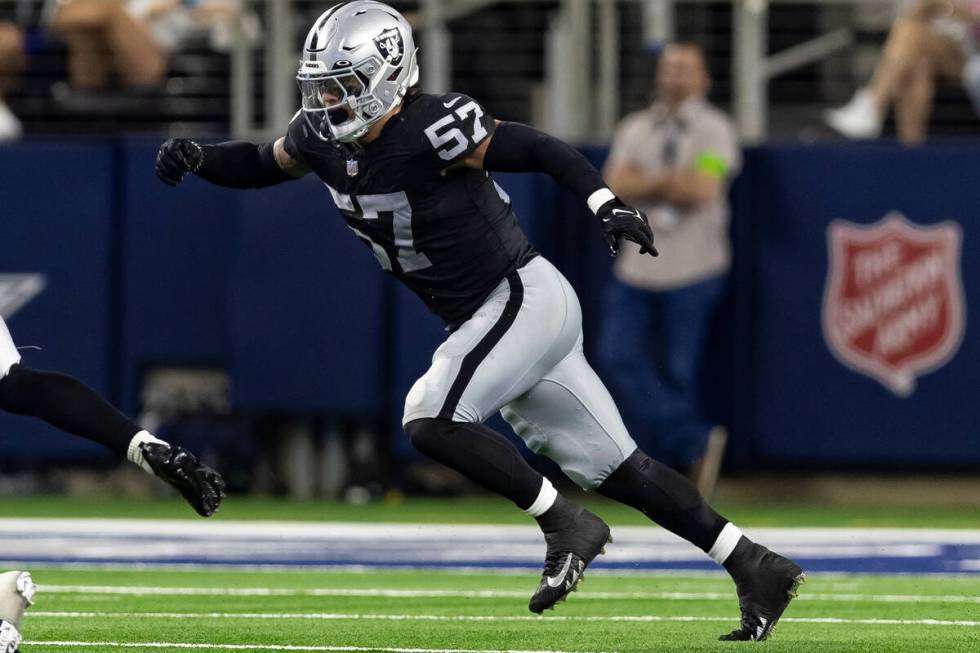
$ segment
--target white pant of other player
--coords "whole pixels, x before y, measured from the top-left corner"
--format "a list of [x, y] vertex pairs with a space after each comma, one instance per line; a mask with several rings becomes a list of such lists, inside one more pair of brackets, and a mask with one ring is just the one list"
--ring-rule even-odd
[[21, 358], [2, 316], [0, 316], [0, 379], [4, 378], [8, 373], [12, 366], [19, 363]]
[[626, 429], [611, 396], [584, 356], [581, 309], [576, 293], [562, 274], [540, 255], [502, 281], [476, 313], [457, 330], [434, 352], [431, 367], [413, 386], [406, 399], [404, 425], [416, 419], [441, 417], [457, 422], [482, 422], [498, 410], [532, 451], [554, 460], [571, 479], [587, 490], [597, 488], [637, 447]]

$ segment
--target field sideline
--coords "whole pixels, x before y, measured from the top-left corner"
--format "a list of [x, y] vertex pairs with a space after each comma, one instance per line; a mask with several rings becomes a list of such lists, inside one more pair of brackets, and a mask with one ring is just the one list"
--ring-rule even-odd
[[[2, 567], [29, 567], [42, 588], [24, 626], [27, 641], [20, 652], [253, 651], [383, 651], [391, 653], [442, 653], [719, 651], [747, 645], [717, 642], [717, 636], [737, 626], [738, 608], [731, 583], [696, 552], [626, 512], [603, 504], [596, 506], [623, 535], [570, 600], [543, 618], [527, 612], [526, 603], [536, 584], [540, 554], [533, 529], [505, 503], [493, 501], [420, 501], [362, 506], [232, 499], [216, 521], [186, 520], [188, 510], [176, 501], [79, 501], [44, 499], [0, 499], [8, 536], [0, 539]], [[931, 529], [910, 529], [912, 513], [855, 508], [837, 511], [785, 505], [764, 513], [766, 506], [736, 506], [741, 523], [808, 557], [809, 580], [770, 641], [759, 645], [770, 651], [974, 651], [980, 649], [980, 531], [973, 511], [935, 511]], [[854, 573], [869, 561], [904, 560], [911, 564], [977, 564], [976, 573]], [[192, 567], [181, 567], [188, 550], [199, 553]], [[449, 529], [450, 519], [469, 526]]]

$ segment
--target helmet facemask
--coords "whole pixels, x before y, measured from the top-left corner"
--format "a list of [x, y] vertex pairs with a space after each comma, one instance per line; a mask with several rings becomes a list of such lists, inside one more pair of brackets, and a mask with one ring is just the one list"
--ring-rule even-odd
[[380, 2], [361, 0], [330, 8], [320, 17], [308, 33], [303, 58], [297, 76], [305, 119], [320, 139], [350, 143], [362, 138], [372, 125], [401, 103], [409, 87], [418, 82], [417, 54], [410, 27], [400, 14]]

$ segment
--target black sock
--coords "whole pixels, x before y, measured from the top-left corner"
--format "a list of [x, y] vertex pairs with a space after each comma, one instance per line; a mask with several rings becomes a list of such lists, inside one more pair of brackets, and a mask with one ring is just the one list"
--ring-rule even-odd
[[580, 515], [583, 510], [579, 505], [558, 494], [553, 505], [546, 511], [538, 517], [535, 518], [544, 533], [549, 533], [561, 530], [569, 526]]
[[707, 505], [693, 484], [678, 472], [652, 459], [637, 448], [597, 489], [599, 493], [639, 510], [661, 526], [708, 552], [714, 544], [727, 521]]
[[530, 508], [541, 490], [543, 477], [527, 464], [516, 448], [503, 436], [481, 424], [453, 422], [449, 420], [437, 418], [423, 418], [411, 422], [404, 427], [414, 446], [423, 453], [441, 463], [459, 472], [482, 487], [510, 499], [522, 510]]
[[13, 366], [6, 377], [0, 379], [0, 408], [14, 414], [37, 417], [60, 429], [104, 445], [125, 456], [128, 446], [134, 435], [142, 429], [108, 403], [90, 388], [73, 378], [62, 374], [32, 370], [19, 364]]
[[757, 545], [743, 535], [739, 540], [732, 552], [723, 564], [726, 570], [737, 580], [740, 576], [740, 570], [745, 569], [748, 565], [751, 569], [753, 561], [757, 565], [758, 559], [769, 550]]

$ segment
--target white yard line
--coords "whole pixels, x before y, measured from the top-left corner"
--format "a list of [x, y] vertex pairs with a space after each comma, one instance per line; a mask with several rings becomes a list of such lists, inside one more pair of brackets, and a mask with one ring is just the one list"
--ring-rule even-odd
[[[40, 592], [54, 594], [98, 594], [144, 596], [301, 596], [324, 597], [435, 598], [526, 598], [529, 591], [487, 590], [425, 590], [358, 588], [326, 588], [304, 589], [272, 588], [145, 587], [133, 586], [56, 585], [40, 585]], [[960, 595], [915, 595], [836, 593], [806, 593], [801, 594], [800, 600], [813, 601], [898, 603], [949, 603], [980, 604], [980, 596]], [[582, 599], [631, 600], [732, 601], [736, 599], [734, 592], [594, 592], [585, 590], [577, 596]]]
[[[79, 619], [131, 618], [146, 619], [207, 619], [282, 620], [365, 621], [487, 622], [534, 622], [538, 623], [561, 622], [711, 622], [725, 623], [738, 621], [735, 616], [637, 615], [590, 616], [468, 615], [349, 614], [343, 613], [154, 613], [131, 612], [31, 612], [32, 617]], [[980, 621], [972, 620], [904, 619], [817, 617], [785, 617], [780, 621], [813, 624], [894, 625], [914, 625], [980, 627]]]
[[254, 644], [181, 643], [177, 642], [97, 642], [75, 641], [41, 641], [24, 641], [23, 645], [49, 647], [92, 647], [146, 649], [186, 649], [252, 651], [299, 651], [322, 652], [366, 652], [377, 651], [387, 653], [574, 653], [566, 651], [542, 650], [455, 649], [447, 648], [407, 648], [385, 647], [292, 645]]

